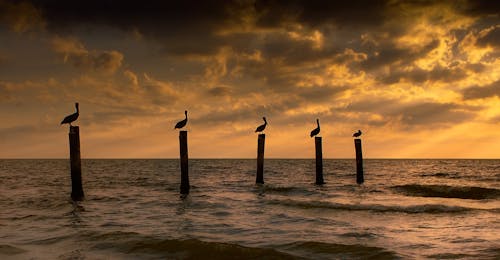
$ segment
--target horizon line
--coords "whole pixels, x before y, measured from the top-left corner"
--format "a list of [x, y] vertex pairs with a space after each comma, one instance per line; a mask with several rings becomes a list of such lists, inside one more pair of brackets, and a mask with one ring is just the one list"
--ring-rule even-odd
[[[499, 160], [500, 158], [467, 158], [463, 157], [451, 158], [440, 157], [432, 158], [417, 157], [411, 158], [394, 158], [374, 157], [372, 158], [363, 158], [363, 160]], [[80, 158], [83, 160], [179, 160], [178, 157], [163, 158], [159, 158], [137, 157], [126, 157], [118, 158], [110, 157], [94, 158], [88, 157], [90, 158]], [[69, 158], [64, 158], [56, 157], [52, 158], [32, 157], [13, 157], [11, 158], [0, 158], [0, 160], [69, 160]], [[232, 157], [224, 158], [197, 157], [193, 158], [188, 158], [195, 160], [257, 160], [257, 158], [246, 158]], [[297, 158], [272, 157], [270, 158], [265, 158], [265, 160], [315, 160], [315, 157], [305, 158]], [[338, 158], [322, 158], [325, 160], [355, 160], [355, 157], [349, 158], [344, 158], [340, 157]]]

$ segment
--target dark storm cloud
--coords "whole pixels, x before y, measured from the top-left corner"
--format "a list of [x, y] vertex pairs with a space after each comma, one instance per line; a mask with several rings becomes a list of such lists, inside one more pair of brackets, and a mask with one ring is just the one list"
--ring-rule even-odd
[[476, 86], [470, 87], [464, 90], [463, 93], [463, 97], [466, 101], [467, 100], [486, 98], [493, 97], [495, 96], [500, 97], [500, 81], [497, 81], [485, 86], [480, 87]]
[[[219, 47], [225, 45], [230, 45], [240, 51], [255, 48], [255, 35], [242, 33], [237, 35], [224, 35], [218, 34], [221, 30], [233, 27], [243, 27], [247, 25], [244, 17], [250, 16], [254, 18], [256, 28], [287, 28], [294, 23], [298, 23], [309, 28], [322, 29], [322, 25], [333, 24], [340, 27], [357, 25], [372, 26], [381, 24], [384, 19], [384, 13], [385, 1], [351, 1], [347, 2], [327, 1], [176, 1], [115, 1], [111, 0], [91, 1], [76, 1], [32, 0], [33, 5], [39, 10], [46, 22], [46, 28], [57, 33], [69, 33], [76, 27], [109, 26], [128, 31], [136, 31], [148, 38], [160, 41], [168, 53], [180, 55], [198, 54], [207, 55], [216, 53]], [[288, 58], [287, 62], [295, 63], [304, 59], [311, 60], [332, 51], [328, 49], [322, 52], [311, 52], [307, 42], [297, 42], [275, 39], [274, 35], [264, 40], [265, 44], [264, 49], [270, 56], [284, 56]]]
[[[49, 27], [63, 27], [74, 24], [96, 23], [112, 25], [127, 29], [131, 26], [140, 26], [145, 25], [152, 26], [161, 31], [159, 27], [167, 25], [175, 27], [180, 31], [185, 29], [208, 28], [214, 28], [226, 23], [228, 19], [236, 20], [238, 15], [245, 14], [245, 12], [254, 11], [260, 15], [258, 25], [265, 27], [277, 27], [283, 25], [283, 21], [287, 22], [291, 20], [313, 26], [322, 24], [326, 22], [333, 22], [344, 25], [355, 24], [371, 25], [380, 23], [383, 19], [383, 11], [387, 1], [353, 0], [345, 2], [331, 1], [277, 1], [273, 0], [241, 1], [208, 0], [202, 1], [154, 1], [150, 0], [136, 1], [93, 0], [83, 1], [33, 0], [31, 2], [37, 7], [42, 9], [43, 15], [48, 19]], [[198, 29], [194, 32], [201, 32]]]
[[462, 11], [464, 14], [474, 16], [494, 15], [498, 16], [500, 13], [500, 2], [498, 1], [484, 0], [469, 0], [462, 4], [458, 1], [451, 1], [458, 5], [458, 9]]
[[[362, 32], [380, 32], [378, 27], [383, 27], [385, 21], [399, 17], [404, 20], [404, 8], [416, 8], [435, 5], [435, 1], [373, 1], [369, 0], [329, 1], [267, 0], [245, 1], [225, 1], [219, 0], [197, 1], [154, 1], [150, 0], [136, 1], [93, 0], [83, 1], [31, 0], [32, 4], [39, 10], [45, 20], [47, 29], [59, 33], [70, 32], [77, 26], [89, 27], [106, 25], [128, 31], [137, 31], [147, 38], [159, 40], [169, 54], [186, 55], [194, 54], [208, 55], [215, 54], [221, 46], [230, 45], [239, 51], [254, 49], [261, 43], [255, 39], [255, 35], [242, 33], [237, 35], [219, 34], [221, 30], [234, 27], [243, 28], [248, 25], [248, 20], [252, 20], [253, 25], [261, 29], [288, 28], [294, 24], [299, 24], [309, 29], [317, 29], [332, 39], [338, 38], [338, 34], [331, 35], [332, 26], [345, 33], [352, 32], [353, 36], [359, 37]], [[345, 40], [335, 42], [335, 48], [326, 48], [321, 51], [313, 51], [306, 42], [275, 39], [274, 35], [264, 40], [263, 51], [269, 57], [286, 57], [286, 62], [297, 63], [328, 56], [345, 48], [338, 43]], [[460, 5], [453, 1], [445, 1], [451, 6], [471, 15], [486, 14], [499, 5], [481, 1], [473, 1]], [[367, 66], [391, 61], [406, 54], [388, 47], [367, 62]], [[384, 33], [395, 35], [407, 32], [403, 26], [384, 29]]]
[[355, 0], [349, 1], [311, 1], [269, 0], [255, 1], [255, 8], [261, 14], [258, 25], [265, 27], [275, 27], [283, 25], [283, 21], [296, 21], [311, 27], [316, 27], [328, 22], [341, 26], [375, 26], [380, 24], [384, 19], [384, 11], [388, 1]]

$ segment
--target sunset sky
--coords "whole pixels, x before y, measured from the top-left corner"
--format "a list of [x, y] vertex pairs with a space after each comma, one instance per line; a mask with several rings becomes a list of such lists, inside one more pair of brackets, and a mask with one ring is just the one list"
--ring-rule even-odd
[[80, 117], [76, 123], [80, 128], [82, 158], [175, 158], [179, 157], [178, 134], [173, 128], [188, 109], [189, 153], [190, 158], [255, 158], [257, 145], [256, 127], [262, 123], [262, 116], [266, 116], [269, 123], [266, 133], [266, 158], [313, 158], [315, 142], [308, 136], [320, 118], [324, 158], [350, 158], [354, 156], [353, 132], [361, 128], [365, 158], [500, 158], [500, 1], [230, 1], [54, 1], [0, 1], [0, 158], [68, 158], [68, 127], [60, 125], [61, 119], [74, 112], [74, 102], [80, 102]]

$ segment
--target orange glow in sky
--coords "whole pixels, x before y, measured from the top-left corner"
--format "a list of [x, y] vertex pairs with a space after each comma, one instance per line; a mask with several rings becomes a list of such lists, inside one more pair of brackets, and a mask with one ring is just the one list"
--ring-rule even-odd
[[67, 126], [58, 125], [63, 117], [74, 112], [74, 102], [80, 102], [80, 117], [76, 123], [80, 127], [82, 158], [178, 158], [178, 133], [173, 129], [176, 122], [184, 118], [183, 110], [189, 110], [189, 156], [195, 158], [252, 158], [256, 157], [257, 137], [254, 131], [266, 115], [269, 124], [266, 130], [266, 158], [309, 158], [314, 156], [314, 142], [308, 135], [320, 118], [324, 158], [351, 158], [355, 155], [351, 134], [361, 128], [365, 158], [500, 158], [500, 20], [498, 12], [485, 1], [354, 1], [350, 3], [334, 1], [315, 2], [301, 1], [205, 1], [171, 3], [159, 1], [147, 6], [133, 1], [117, 1], [106, 4], [47, 1], [0, 1], [0, 158], [66, 158], [68, 154]]

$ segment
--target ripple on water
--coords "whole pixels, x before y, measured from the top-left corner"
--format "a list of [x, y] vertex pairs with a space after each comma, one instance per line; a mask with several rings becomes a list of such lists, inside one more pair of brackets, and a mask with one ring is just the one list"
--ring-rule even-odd
[[13, 256], [19, 254], [21, 254], [27, 252], [27, 251], [18, 247], [16, 247], [9, 245], [4, 244], [0, 244], [0, 257], [1, 255], [8, 256]]
[[345, 244], [329, 243], [306, 241], [301, 242], [295, 242], [279, 246], [279, 248], [296, 253], [300, 256], [316, 259], [320, 256], [325, 259], [400, 259], [401, 257], [396, 253], [384, 248], [369, 246], [358, 244]]

